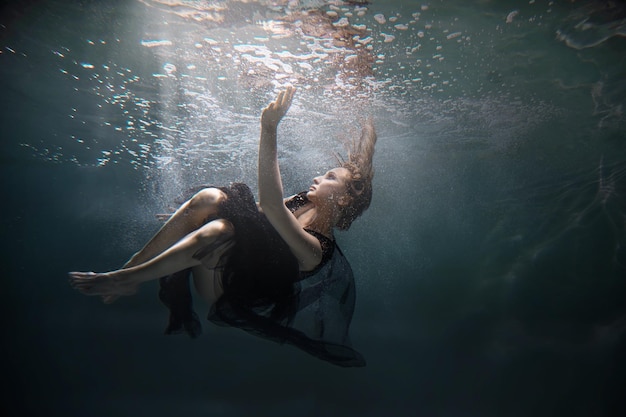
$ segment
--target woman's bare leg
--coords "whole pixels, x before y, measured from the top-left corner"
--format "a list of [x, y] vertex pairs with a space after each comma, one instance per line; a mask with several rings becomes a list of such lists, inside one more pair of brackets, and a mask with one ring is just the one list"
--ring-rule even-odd
[[[160, 254], [193, 231], [198, 229], [205, 223], [207, 219], [216, 215], [220, 204], [225, 200], [227, 194], [216, 188], [206, 188], [201, 190], [184, 203], [179, 208], [141, 250], [134, 255], [123, 265], [122, 269], [133, 267], [146, 262]], [[116, 295], [106, 295], [102, 297], [104, 303], [108, 304], [117, 300], [120, 295], [131, 295], [137, 292], [137, 287], [128, 286], [123, 293]]]
[[192, 232], [200, 228], [206, 221], [209, 218], [217, 215], [219, 205], [227, 198], [225, 193], [216, 188], [208, 188], [201, 190], [179, 208], [162, 227], [149, 242], [126, 263], [123, 268], [133, 267], [142, 264], [158, 255]]
[[80, 272], [73, 272], [69, 274], [72, 286], [87, 295], [114, 296], [128, 294], [129, 288], [134, 289], [142, 283], [147, 281], [152, 280], [189, 268], [201, 265], [201, 261], [193, 256], [201, 249], [205, 249], [209, 245], [215, 246], [212, 250], [216, 255], [225, 253], [232, 245], [232, 238], [234, 230], [229, 221], [218, 219], [208, 223], [197, 230], [189, 234], [168, 249], [150, 260], [139, 265], [106, 273]]
[[214, 304], [223, 294], [223, 289], [221, 281], [221, 274], [218, 270], [206, 268], [205, 264], [194, 267], [192, 270], [192, 275], [195, 289], [202, 299], [210, 305]]

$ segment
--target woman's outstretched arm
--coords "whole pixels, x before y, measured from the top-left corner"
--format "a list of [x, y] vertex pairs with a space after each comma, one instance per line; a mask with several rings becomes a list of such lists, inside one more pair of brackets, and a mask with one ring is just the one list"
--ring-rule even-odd
[[304, 230], [297, 220], [285, 206], [283, 200], [283, 190], [277, 155], [277, 129], [278, 125], [290, 107], [295, 91], [295, 87], [289, 87], [284, 91], [280, 93], [275, 101], [269, 104], [263, 111], [261, 119], [261, 133], [259, 149], [258, 172], [259, 202], [264, 213], [273, 226], [289, 246], [292, 252], [298, 260], [301, 270], [310, 270], [319, 264], [323, 255], [319, 241]]

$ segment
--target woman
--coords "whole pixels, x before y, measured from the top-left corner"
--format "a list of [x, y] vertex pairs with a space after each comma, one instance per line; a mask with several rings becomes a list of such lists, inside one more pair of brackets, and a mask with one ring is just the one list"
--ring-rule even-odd
[[354, 306], [355, 292], [351, 268], [332, 237], [334, 228], [345, 230], [370, 204], [372, 193], [372, 163], [376, 134], [371, 121], [364, 125], [360, 139], [354, 142], [347, 161], [314, 180], [308, 191], [284, 200], [277, 155], [277, 126], [291, 105], [296, 88], [288, 87], [262, 112], [258, 167], [259, 205], [255, 203], [250, 189], [245, 184], [234, 184], [229, 187], [211, 187], [202, 189], [181, 206], [154, 237], [122, 269], [106, 273], [74, 272], [69, 273], [72, 286], [86, 295], [101, 295], [105, 302], [113, 302], [118, 296], [134, 294], [141, 283], [161, 277], [160, 299], [170, 308], [170, 321], [166, 333], [186, 332], [194, 338], [200, 333], [200, 324], [193, 310], [188, 281], [191, 273], [198, 294], [212, 306], [208, 319], [218, 324], [238, 327], [256, 335], [292, 344], [320, 358], [342, 366], [364, 366], [364, 358], [350, 347], [348, 332]]

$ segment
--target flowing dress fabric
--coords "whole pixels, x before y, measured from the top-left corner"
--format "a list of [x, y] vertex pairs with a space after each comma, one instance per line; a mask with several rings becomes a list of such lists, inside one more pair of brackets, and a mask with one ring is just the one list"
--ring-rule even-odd
[[[291, 344], [319, 358], [340, 366], [349, 367], [365, 366], [365, 359], [350, 346], [349, 329], [355, 305], [355, 290], [353, 273], [349, 263], [335, 242], [313, 231], [306, 230], [319, 239], [323, 250], [323, 260], [314, 271], [299, 273], [297, 261], [286, 244], [258, 208], [250, 190], [245, 184], [233, 184], [229, 187], [220, 188], [228, 197], [220, 207], [218, 217], [231, 221], [235, 230], [235, 244], [221, 266], [223, 294], [211, 308], [208, 319], [217, 325], [237, 327], [254, 335], [278, 342]], [[189, 285], [189, 269], [161, 279], [160, 298], [170, 310], [170, 320], [166, 334], [185, 332], [194, 338], [200, 334], [200, 323], [193, 309]], [[300, 193], [285, 204], [293, 212], [308, 202], [304, 193]], [[194, 256], [201, 260], [210, 257], [210, 250], [201, 250]]]

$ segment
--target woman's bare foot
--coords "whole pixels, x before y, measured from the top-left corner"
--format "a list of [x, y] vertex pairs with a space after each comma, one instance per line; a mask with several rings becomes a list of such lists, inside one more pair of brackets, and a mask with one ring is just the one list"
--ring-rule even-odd
[[116, 271], [107, 273], [81, 272], [69, 272], [70, 285], [85, 295], [97, 295], [102, 296], [105, 302], [111, 298], [112, 302], [120, 296], [132, 295], [136, 293], [139, 284], [134, 283], [119, 273], [122, 271]]

